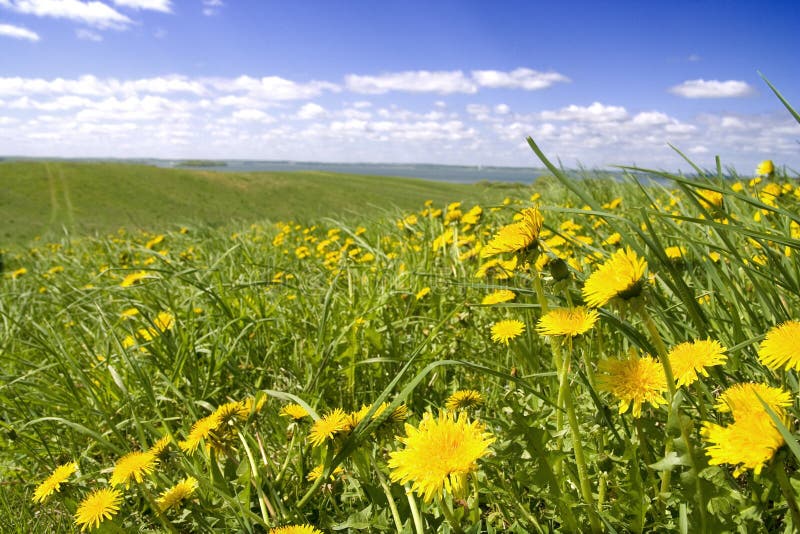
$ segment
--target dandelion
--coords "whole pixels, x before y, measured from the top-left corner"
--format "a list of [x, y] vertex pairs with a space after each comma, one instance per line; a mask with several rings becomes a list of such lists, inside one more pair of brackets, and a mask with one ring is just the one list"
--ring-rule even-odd
[[186, 440], [179, 442], [179, 447], [184, 451], [188, 453], [194, 452], [197, 448], [202, 440], [206, 440], [210, 438], [213, 432], [219, 428], [221, 421], [214, 413], [209, 416], [202, 418], [194, 423]]
[[466, 410], [472, 408], [482, 405], [484, 402], [483, 396], [480, 392], [473, 390], [458, 390], [449, 396], [445, 404], [446, 409], [450, 411]]
[[420, 291], [416, 293], [415, 298], [418, 302], [420, 300], [429, 294], [430, 294], [431, 290], [430, 287], [425, 287], [420, 290]]
[[760, 401], [759, 397], [782, 419], [785, 415], [785, 408], [791, 406], [793, 401], [790, 393], [780, 388], [758, 383], [740, 383], [732, 386], [720, 395], [715, 406], [718, 411], [732, 413], [734, 420], [753, 415], [768, 417]]
[[129, 319], [139, 314], [139, 310], [136, 308], [131, 307], [127, 309], [120, 313], [120, 317], [123, 319]]
[[505, 261], [498, 259], [489, 260], [479, 267], [475, 275], [476, 278], [481, 278], [490, 277], [498, 280], [507, 279], [513, 276], [513, 271], [516, 269], [518, 261], [515, 255], [511, 260]]
[[145, 271], [141, 271], [137, 272], [131, 273], [124, 277], [123, 281], [120, 283], [120, 287], [130, 287], [136, 284], [142, 280], [149, 277], [149, 273]]
[[760, 361], [769, 369], [776, 370], [784, 367], [800, 370], [800, 322], [792, 320], [783, 323], [769, 330], [758, 352]]
[[685, 248], [680, 246], [671, 246], [664, 249], [665, 254], [669, 260], [678, 261], [684, 258], [687, 252]]
[[295, 403], [292, 403], [285, 406], [280, 410], [279, 415], [282, 416], [290, 417], [294, 420], [299, 420], [309, 416], [308, 412], [305, 408], [300, 405]]
[[153, 323], [156, 328], [162, 332], [173, 329], [175, 322], [175, 316], [169, 312], [162, 311], [158, 313], [158, 314]]
[[346, 429], [349, 422], [349, 415], [340, 408], [337, 408], [315, 422], [312, 427], [309, 433], [309, 439], [314, 446], [318, 446], [325, 442], [326, 439], [332, 439], [338, 433]]
[[721, 208], [723, 203], [723, 197], [722, 193], [715, 191], [703, 189], [698, 192], [699, 196], [699, 201], [702, 206], [707, 209], [717, 208]]
[[157, 461], [156, 456], [151, 452], [143, 452], [136, 451], [127, 454], [117, 461], [113, 470], [109, 483], [113, 486], [124, 485], [128, 486], [133, 479], [137, 482], [142, 482], [144, 475], [152, 473]]
[[515, 299], [515, 294], [513, 291], [505, 289], [494, 291], [494, 292], [484, 297], [481, 303], [483, 305], [490, 305], [507, 302], [511, 301]]
[[[308, 474], [305, 479], [310, 482], [314, 482], [323, 475], [324, 464], [320, 464], [313, 468]], [[331, 481], [334, 481], [336, 476], [343, 474], [344, 470], [340, 467], [336, 467], [333, 471], [329, 477]]]
[[701, 434], [708, 443], [706, 450], [711, 465], [729, 464], [735, 466], [734, 476], [738, 476], [748, 469], [752, 469], [756, 475], [760, 473], [765, 464], [771, 459], [777, 450], [783, 445], [784, 441], [780, 433], [769, 418], [755, 414], [749, 414], [724, 427], [708, 422], [704, 422]]
[[250, 413], [250, 409], [244, 402], [236, 401], [232, 401], [219, 406], [212, 415], [218, 418], [220, 427], [223, 427], [233, 425], [240, 421], [246, 420]]
[[295, 525], [272, 528], [268, 534], [322, 534], [321, 531], [308, 524], [303, 525]]
[[765, 160], [758, 164], [755, 172], [756, 176], [772, 176], [774, 173], [774, 165], [772, 160]]
[[390, 453], [389, 466], [391, 470], [390, 480], [404, 484], [411, 481], [413, 491], [424, 498], [425, 502], [430, 502], [434, 496], [441, 497], [445, 491], [456, 497], [463, 497], [467, 486], [467, 475], [477, 470], [477, 460], [489, 453], [489, 445], [496, 440], [492, 435], [486, 432], [484, 426], [476, 421], [470, 422], [464, 412], [456, 416], [449, 412], [440, 412], [438, 418], [427, 412], [417, 428], [406, 424], [406, 437], [398, 440], [405, 445], [404, 449]]
[[615, 298], [621, 298], [625, 300], [636, 297], [642, 292], [647, 265], [646, 261], [638, 256], [631, 248], [625, 248], [617, 251], [595, 271], [591, 274], [584, 284], [583, 297], [587, 304], [592, 307], [599, 307], [604, 305]]
[[157, 505], [162, 512], [177, 505], [182, 501], [193, 494], [198, 486], [198, 482], [195, 478], [190, 476], [179, 482], [170, 488], [161, 493], [157, 501]]
[[510, 340], [516, 338], [524, 332], [525, 328], [525, 324], [518, 320], [503, 320], [492, 325], [491, 330], [493, 341], [508, 345]]
[[565, 336], [572, 337], [583, 334], [590, 330], [600, 317], [596, 310], [588, 310], [584, 307], [578, 307], [573, 309], [557, 309], [549, 312], [540, 318], [537, 326], [537, 330], [541, 335], [554, 336]]
[[492, 239], [481, 251], [481, 257], [484, 258], [503, 253], [510, 252], [519, 252], [537, 247], [539, 235], [543, 222], [543, 218], [538, 209], [534, 208], [527, 208], [522, 210], [522, 220], [502, 227]]
[[6, 275], [12, 279], [16, 279], [24, 275], [28, 272], [27, 268], [23, 267], [11, 272]]
[[152, 454], [156, 457], [162, 456], [166, 451], [169, 445], [172, 441], [169, 435], [162, 437], [155, 442], [150, 448], [148, 452]]
[[122, 493], [115, 489], [104, 488], [95, 491], [85, 498], [80, 504], [75, 514], [75, 524], [81, 527], [82, 532], [86, 530], [99, 527], [101, 522], [107, 519], [111, 519], [119, 510], [122, 497]]
[[666, 379], [661, 364], [648, 355], [641, 357], [634, 357], [627, 360], [605, 360], [600, 362], [599, 367], [603, 374], [598, 377], [600, 389], [610, 392], [620, 401], [619, 412], [621, 414], [627, 411], [628, 407], [632, 405], [632, 415], [636, 418], [640, 417], [643, 402], [647, 402], [656, 407], [667, 402], [662, 395], [667, 389]]
[[703, 376], [708, 376], [707, 367], [724, 364], [728, 358], [724, 353], [727, 349], [716, 340], [698, 340], [698, 341], [682, 343], [672, 348], [668, 355], [677, 386], [687, 386], [698, 380], [698, 373]]
[[34, 491], [33, 501], [39, 503], [43, 502], [52, 494], [59, 491], [61, 484], [65, 482], [77, 469], [77, 463], [71, 462], [57, 467], [48, 478], [43, 481]]

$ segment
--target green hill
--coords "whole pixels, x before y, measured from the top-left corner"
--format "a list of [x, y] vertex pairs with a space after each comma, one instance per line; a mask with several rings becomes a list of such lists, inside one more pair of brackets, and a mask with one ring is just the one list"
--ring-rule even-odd
[[427, 198], [441, 203], [459, 199], [486, 198], [487, 185], [454, 184], [412, 179], [314, 172], [273, 172], [239, 173], [160, 168], [142, 165], [107, 163], [22, 161], [0, 163], [0, 242], [20, 243], [41, 235], [67, 228], [76, 233], [109, 232], [121, 227], [158, 230], [170, 225], [197, 223], [221, 225], [234, 221], [279, 220], [313, 221], [325, 217], [345, 218], [354, 213], [376, 212], [393, 208], [416, 208]]

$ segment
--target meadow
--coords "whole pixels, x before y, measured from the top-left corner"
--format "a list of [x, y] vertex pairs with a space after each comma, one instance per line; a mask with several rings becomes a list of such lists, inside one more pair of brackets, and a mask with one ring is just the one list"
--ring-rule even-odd
[[[336, 208], [300, 223], [291, 216], [303, 193], [277, 195], [290, 211], [282, 222], [249, 220], [257, 211], [227, 225], [176, 224], [167, 217], [97, 235], [66, 234], [8, 246], [0, 285], [0, 440], [0, 528], [4, 532], [412, 532], [791, 532], [800, 526], [800, 447], [796, 440], [800, 321], [800, 190], [795, 177], [768, 161], [747, 176], [699, 169], [693, 176], [650, 171], [659, 180], [642, 183], [632, 169], [626, 180], [568, 176], [528, 141], [552, 175], [526, 187], [477, 191], [474, 187], [412, 182], [398, 195], [415, 204], [335, 216]], [[79, 181], [79, 167], [59, 164], [47, 172]], [[89, 165], [85, 173], [145, 172], [132, 168]], [[196, 192], [160, 183], [157, 191], [193, 196]], [[335, 187], [344, 192], [366, 188], [341, 177]], [[383, 181], [371, 190], [390, 199], [394, 185]], [[210, 181], [235, 179], [207, 172]], [[173, 171], [195, 181], [196, 171]]]

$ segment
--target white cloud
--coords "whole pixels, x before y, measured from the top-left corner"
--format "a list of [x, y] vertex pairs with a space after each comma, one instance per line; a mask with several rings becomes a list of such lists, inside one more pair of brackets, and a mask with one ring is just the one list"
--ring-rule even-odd
[[569, 78], [557, 72], [541, 72], [526, 68], [519, 68], [509, 72], [493, 70], [484, 70], [472, 71], [473, 80], [481, 87], [533, 90], [537, 90], [549, 87], [556, 83], [570, 82]]
[[552, 121], [600, 122], [611, 121], [618, 121], [627, 118], [627, 112], [624, 107], [616, 106], [606, 106], [598, 102], [595, 102], [588, 106], [571, 105], [555, 111], [544, 111], [540, 115], [543, 120]]
[[76, 36], [78, 39], [99, 42], [103, 41], [103, 36], [98, 33], [84, 28], [76, 29]]
[[300, 108], [297, 114], [297, 118], [304, 120], [308, 120], [312, 119], [319, 118], [326, 115], [326, 110], [321, 106], [317, 104], [313, 103], [307, 103]]
[[744, 81], [732, 80], [722, 81], [697, 79], [699, 80], [690, 80], [670, 88], [670, 92], [679, 96], [692, 99], [703, 98], [735, 98], [748, 96], [754, 93], [754, 89]]
[[495, 114], [496, 113], [502, 115], [508, 114], [510, 112], [510, 108], [508, 105], [504, 104], [499, 104], [494, 107]]
[[689, 149], [688, 152], [692, 154], [705, 154], [709, 152], [708, 148], [702, 145], [696, 145]]
[[670, 122], [670, 117], [662, 112], [652, 111], [650, 112], [641, 112], [633, 117], [632, 122], [634, 124], [642, 126], [653, 126], [666, 124]]
[[376, 76], [350, 74], [345, 77], [346, 87], [351, 91], [364, 94], [381, 94], [391, 91], [418, 92], [430, 92], [442, 94], [461, 93], [475, 93], [477, 89], [476, 85], [466, 77], [462, 71], [408, 71], [393, 73], [388, 73]]
[[211, 86], [218, 90], [228, 92], [247, 92], [251, 97], [266, 100], [293, 100], [314, 98], [326, 91], [338, 92], [340, 89], [338, 85], [328, 82], [313, 81], [306, 83], [299, 83], [276, 76], [271, 76], [259, 78], [255, 78], [248, 76], [241, 76], [234, 79], [214, 79], [206, 80], [206, 84]]
[[171, 0], [112, 0], [115, 5], [122, 7], [135, 9], [161, 11], [159, 12], [171, 13]]
[[220, 8], [224, 6], [224, 2], [221, 0], [203, 0], [203, 6], [202, 13], [206, 16], [213, 16], [218, 13]]
[[133, 23], [131, 19], [107, 5], [99, 1], [63, 0], [0, 0], [0, 6], [20, 13], [43, 17], [62, 18], [79, 22], [102, 29], [110, 28], [115, 29], [122, 29]]
[[236, 111], [232, 114], [232, 118], [237, 121], [250, 122], [259, 122], [266, 123], [275, 122], [274, 118], [261, 110], [255, 109], [241, 109]]
[[40, 40], [40, 36], [36, 33], [23, 27], [6, 24], [0, 24], [0, 36], [3, 36], [35, 42]]

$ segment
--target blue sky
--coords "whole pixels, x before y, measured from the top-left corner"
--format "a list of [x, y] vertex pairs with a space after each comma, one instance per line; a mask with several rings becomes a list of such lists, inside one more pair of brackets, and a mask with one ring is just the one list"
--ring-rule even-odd
[[687, 167], [667, 144], [672, 143], [702, 166], [711, 167], [718, 153], [724, 162], [748, 173], [763, 158], [800, 168], [800, 129], [758, 76], [762, 72], [800, 108], [800, 72], [796, 69], [800, 39], [794, 27], [800, 16], [800, 3], [793, 1], [550, 2], [514, 1], [489, 2], [194, 0], [0, 0], [0, 154], [37, 156], [289, 159], [328, 161], [413, 162], [524, 166], [537, 164], [523, 139], [531, 134], [551, 156], [568, 165], [604, 166], [633, 164], [673, 170]]

